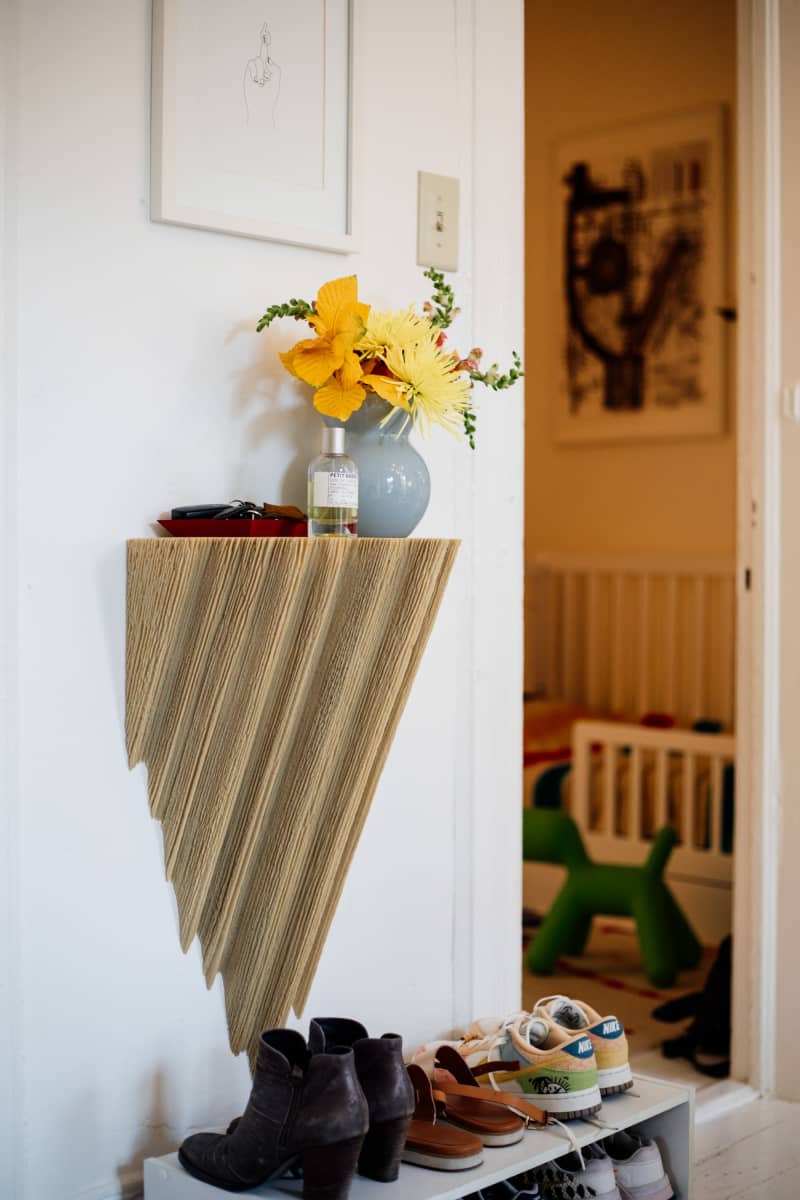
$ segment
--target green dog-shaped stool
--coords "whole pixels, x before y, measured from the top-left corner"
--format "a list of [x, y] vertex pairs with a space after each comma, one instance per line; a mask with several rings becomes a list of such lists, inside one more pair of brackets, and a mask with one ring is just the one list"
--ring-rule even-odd
[[678, 835], [668, 825], [656, 833], [649, 856], [642, 867], [593, 863], [588, 854], [575, 821], [561, 811], [532, 808], [523, 811], [523, 860], [554, 863], [565, 865], [569, 875], [526, 953], [528, 969], [537, 974], [550, 974], [562, 955], [583, 953], [595, 915], [631, 916], [635, 920], [645, 974], [650, 983], [660, 988], [673, 985], [679, 968], [694, 968], [702, 957], [702, 947], [662, 876]]

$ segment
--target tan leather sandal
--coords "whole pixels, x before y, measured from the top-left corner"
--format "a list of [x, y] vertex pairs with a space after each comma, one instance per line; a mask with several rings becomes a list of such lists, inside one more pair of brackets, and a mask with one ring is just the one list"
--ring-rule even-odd
[[[511, 1145], [520, 1141], [524, 1135], [525, 1124], [522, 1118], [505, 1105], [496, 1105], [485, 1100], [483, 1091], [471, 1075], [469, 1068], [456, 1053], [472, 1084], [468, 1089], [464, 1087], [459, 1088], [453, 1078], [454, 1071], [444, 1072], [440, 1070], [434, 1072], [432, 1088], [439, 1118], [449, 1124], [477, 1135], [485, 1146], [495, 1147]], [[464, 1076], [459, 1076], [463, 1083]]]
[[480, 1165], [483, 1160], [483, 1148], [481, 1140], [477, 1135], [444, 1123], [440, 1120], [431, 1083], [423, 1069], [415, 1063], [407, 1068], [415, 1093], [416, 1107], [408, 1129], [402, 1160], [407, 1163], [438, 1170], [451, 1171], [466, 1170]]
[[490, 1075], [493, 1071], [514, 1069], [515, 1064], [505, 1062], [487, 1062], [472, 1070], [454, 1047], [443, 1045], [437, 1051], [435, 1064], [438, 1069], [434, 1087], [444, 1095], [448, 1111], [454, 1111], [456, 1102], [460, 1099], [473, 1103], [478, 1100], [482, 1106], [493, 1106], [521, 1118], [525, 1128], [547, 1125], [549, 1115], [542, 1109], [520, 1096], [481, 1085], [477, 1076]]

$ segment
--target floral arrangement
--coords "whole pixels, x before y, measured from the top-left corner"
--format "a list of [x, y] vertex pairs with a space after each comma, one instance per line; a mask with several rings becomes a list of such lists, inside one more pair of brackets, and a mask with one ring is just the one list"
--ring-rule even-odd
[[395, 409], [405, 410], [404, 427], [410, 420], [423, 435], [435, 424], [455, 433], [463, 431], [471, 447], [475, 448], [476, 414], [472, 397], [473, 384], [480, 383], [496, 391], [511, 387], [523, 374], [520, 356], [514, 351], [512, 368], [502, 374], [497, 364], [481, 370], [482, 350], [473, 347], [465, 357], [446, 347], [446, 331], [458, 314], [453, 291], [441, 273], [432, 268], [423, 272], [433, 285], [432, 298], [424, 303], [420, 314], [412, 306], [398, 311], [377, 311], [358, 299], [356, 275], [340, 278], [322, 285], [313, 304], [297, 298], [269, 307], [256, 326], [260, 332], [278, 318], [287, 317], [308, 322], [315, 336], [303, 339], [280, 357], [287, 371], [315, 389], [313, 404], [321, 414], [344, 421], [362, 406], [369, 392], [392, 405], [387, 421]]

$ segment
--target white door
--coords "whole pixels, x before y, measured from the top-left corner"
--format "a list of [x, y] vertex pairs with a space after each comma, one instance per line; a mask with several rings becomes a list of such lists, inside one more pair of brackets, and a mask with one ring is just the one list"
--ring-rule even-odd
[[794, 524], [800, 514], [800, 3], [796, 0], [739, 0], [739, 26], [740, 312], [739, 512], [740, 554], [739, 761], [737, 791], [737, 872], [735, 906], [734, 1075], [785, 1099], [800, 1100], [796, 1047], [800, 1033], [800, 954], [797, 949], [800, 902], [800, 539]]

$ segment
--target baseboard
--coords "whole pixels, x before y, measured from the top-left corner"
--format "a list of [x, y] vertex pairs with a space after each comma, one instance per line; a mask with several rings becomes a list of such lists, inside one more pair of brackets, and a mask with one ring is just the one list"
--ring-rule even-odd
[[736, 1109], [759, 1099], [759, 1092], [748, 1085], [732, 1079], [726, 1079], [697, 1090], [695, 1105], [695, 1121], [696, 1125], [718, 1118]]
[[109, 1180], [105, 1183], [91, 1186], [74, 1194], [71, 1200], [140, 1200], [143, 1196], [143, 1174], [141, 1168], [132, 1168], [119, 1171], [116, 1180]]

